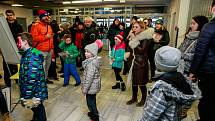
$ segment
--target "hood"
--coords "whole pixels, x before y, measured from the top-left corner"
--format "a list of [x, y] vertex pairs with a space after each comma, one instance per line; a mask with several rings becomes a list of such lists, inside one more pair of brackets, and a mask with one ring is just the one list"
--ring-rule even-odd
[[124, 42], [122, 42], [118, 45], [116, 45], [114, 46], [115, 50], [121, 49], [125, 49], [126, 46]]
[[[176, 101], [177, 102], [184, 104], [189, 104], [196, 100], [201, 98], [201, 92], [197, 85], [198, 84], [193, 83], [189, 80], [184, 77], [182, 78], [179, 74], [178, 72], [170, 72], [172, 73], [176, 73], [176, 77], [175, 75], [174, 78], [164, 75], [166, 76], [161, 75], [161, 76], [155, 83], [152, 88], [152, 92], [154, 89], [158, 89], [162, 91], [167, 97]], [[168, 77], [168, 81], [166, 80]]]
[[82, 63], [84, 69], [86, 69], [89, 64], [92, 63], [94, 64], [92, 65], [94, 65], [98, 68], [100, 68], [102, 64], [102, 58], [100, 56], [96, 56], [88, 59], [85, 59]]
[[149, 28], [145, 30], [133, 37], [131, 39], [129, 42], [129, 46], [133, 49], [137, 47], [140, 43], [140, 41], [147, 39], [152, 39], [153, 37], [153, 33], [152, 29]]
[[198, 39], [200, 31], [195, 31], [193, 32], [189, 32], [186, 36], [187, 38], [193, 40]]

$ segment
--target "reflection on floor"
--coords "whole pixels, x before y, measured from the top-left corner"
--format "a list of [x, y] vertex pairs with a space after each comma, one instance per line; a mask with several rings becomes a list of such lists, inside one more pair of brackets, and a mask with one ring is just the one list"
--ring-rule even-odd
[[[102, 88], [101, 92], [97, 96], [97, 104], [100, 115], [100, 121], [137, 121], [141, 115], [144, 107], [136, 107], [136, 104], [130, 105], [125, 105], [126, 101], [131, 98], [131, 87], [127, 87], [126, 91], [122, 92], [119, 90], [112, 90], [111, 87], [115, 82], [115, 77], [108, 60], [107, 51], [103, 51], [100, 55], [103, 57], [102, 74]], [[70, 85], [66, 87], [62, 87], [63, 83], [63, 78], [59, 78], [59, 81], [54, 81], [54, 85], [48, 85], [49, 91], [49, 99], [45, 101], [45, 105], [47, 114], [48, 121], [89, 121], [87, 114], [88, 111], [85, 100], [85, 96], [82, 93], [80, 87], [74, 87], [74, 80], [71, 76]], [[32, 118], [32, 113], [30, 109], [26, 109], [22, 107], [19, 103], [11, 114], [14, 121], [30, 121]], [[193, 106], [188, 113], [188, 117], [183, 121], [195, 121], [198, 117], [197, 108], [197, 101]], [[15, 103], [17, 102], [19, 96], [18, 85], [13, 83], [12, 90], [12, 102]], [[123, 76], [124, 80], [126, 80], [126, 76]], [[146, 86], [150, 87], [151, 83]]]

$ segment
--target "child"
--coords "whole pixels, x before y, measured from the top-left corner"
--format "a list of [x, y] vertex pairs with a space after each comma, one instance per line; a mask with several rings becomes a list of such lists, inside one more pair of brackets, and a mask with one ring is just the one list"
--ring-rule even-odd
[[43, 103], [44, 100], [48, 99], [48, 95], [47, 84], [45, 78], [45, 74], [44, 70], [43, 65], [44, 58], [41, 52], [34, 48], [32, 48], [32, 36], [28, 33], [24, 32], [18, 35], [18, 46], [19, 50], [22, 50], [22, 56], [20, 64], [19, 83], [20, 91], [20, 95], [22, 103], [22, 105], [28, 108], [32, 108], [30, 109], [34, 112], [32, 121], [47, 121], [45, 109]]
[[[84, 69], [82, 86], [82, 90], [83, 94], [86, 94], [86, 99], [88, 108], [90, 112], [88, 112], [88, 116], [94, 121], [99, 121], [99, 113], [97, 109], [96, 102], [96, 94], [100, 91], [101, 87], [100, 67], [101, 65], [101, 58], [97, 56], [98, 51], [99, 47], [101, 47], [102, 42], [96, 42], [102, 40], [95, 40], [97, 41], [93, 43], [86, 46], [85, 49], [85, 54], [86, 58], [82, 63]], [[101, 45], [98, 45], [99, 44]]]
[[64, 37], [65, 41], [62, 41], [59, 46], [60, 50], [61, 48], [63, 52], [59, 54], [61, 55], [60, 56], [64, 59], [64, 83], [63, 85], [64, 87], [68, 85], [69, 84], [70, 74], [72, 74], [72, 75], [76, 81], [76, 82], [75, 86], [79, 86], [81, 82], [80, 79], [80, 77], [77, 71], [76, 66], [76, 58], [77, 58], [79, 53], [75, 45], [72, 43], [71, 36], [70, 34], [65, 34]]
[[156, 76], [157, 77], [156, 81], [151, 90], [151, 94], [148, 97], [144, 106], [144, 109], [142, 117], [139, 121], [156, 121], [160, 120], [165, 121], [163, 120], [174, 121], [179, 121], [186, 117], [187, 110], [186, 107], [190, 106], [193, 102], [201, 97], [201, 93], [196, 84], [191, 84], [191, 81], [186, 79], [181, 73], [176, 71], [181, 57], [181, 53], [178, 49], [168, 46], [164, 46], [162, 47], [156, 51], [155, 56], [155, 62], [157, 69], [155, 77]]
[[112, 68], [114, 71], [116, 79], [116, 83], [113, 87], [112, 85], [112, 89], [116, 89], [121, 88], [121, 91], [125, 91], [126, 87], [125, 88], [125, 83], [123, 81], [122, 77], [120, 75], [121, 70], [123, 65], [125, 50], [125, 42], [124, 44], [122, 35], [119, 34], [114, 37], [115, 41], [115, 44], [112, 50], [111, 54], [112, 64]]

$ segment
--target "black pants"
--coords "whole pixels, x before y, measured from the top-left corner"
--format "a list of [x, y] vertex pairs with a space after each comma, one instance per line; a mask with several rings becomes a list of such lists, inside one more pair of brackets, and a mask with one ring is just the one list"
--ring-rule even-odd
[[128, 63], [129, 62], [125, 61], [124, 62], [123, 75], [127, 75], [125, 74], [129, 73], [129, 68]]
[[153, 51], [151, 50], [149, 54], [149, 60], [150, 64], [151, 76], [152, 78], [155, 74], [155, 72], [156, 68], [154, 59], [155, 53], [157, 51]]
[[123, 80], [121, 76], [120, 77], [121, 68], [112, 67], [113, 71], [114, 70], [116, 81], [124, 82], [123, 81]]
[[[8, 68], [6, 63], [3, 57], [3, 64], [4, 76], [4, 80], [5, 84], [7, 87], [11, 87], [11, 82], [10, 77], [16, 73], [17, 73], [18, 69], [17, 65], [8, 64]], [[10, 69], [10, 74], [9, 72]], [[8, 69], [9, 67], [9, 71]], [[18, 83], [18, 80], [17, 81]]]
[[215, 78], [215, 74], [213, 74], [201, 73], [198, 77], [200, 81], [199, 83], [199, 87], [202, 92], [202, 98], [201, 98], [199, 103], [198, 106], [199, 113], [200, 119], [200, 121], [211, 121], [211, 119], [213, 119], [215, 114], [214, 107], [215, 109], [215, 105], [214, 101], [215, 97], [214, 92]]
[[42, 102], [40, 105], [37, 105], [39, 106], [31, 109], [33, 112], [33, 120], [36, 121], [47, 121], [46, 115], [45, 108]]
[[138, 87], [140, 87], [140, 88], [142, 95], [142, 100], [145, 100], [147, 95], [147, 90], [146, 86], [137, 86], [132, 85], [132, 95], [133, 93], [132, 97], [133, 99], [137, 99]]
[[10, 112], [8, 110], [6, 101], [2, 92], [0, 88], [0, 108], [1, 114], [4, 114]]
[[99, 115], [98, 109], [97, 111], [96, 100], [96, 94], [86, 94], [86, 98], [87, 104], [89, 110], [94, 116], [94, 117], [98, 118], [99, 117], [98, 113]]
[[56, 65], [56, 58], [54, 62], [52, 61], [50, 65], [48, 73], [48, 77], [57, 78]]

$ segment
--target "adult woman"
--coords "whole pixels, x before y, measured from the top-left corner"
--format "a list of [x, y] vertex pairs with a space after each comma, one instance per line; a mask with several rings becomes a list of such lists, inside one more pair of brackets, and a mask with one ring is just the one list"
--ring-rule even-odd
[[195, 48], [197, 41], [199, 37], [199, 34], [201, 30], [204, 25], [204, 24], [208, 23], [208, 21], [207, 17], [203, 16], [195, 16], [194, 18], [193, 16], [191, 23], [189, 31], [185, 36], [185, 38], [183, 42], [180, 47], [180, 50], [182, 54], [181, 62], [179, 67], [178, 70], [179, 71], [185, 74], [188, 74], [189, 72], [190, 66], [193, 59]]
[[133, 58], [131, 67], [129, 73], [128, 77], [128, 81], [132, 80], [132, 99], [125, 103], [129, 105], [137, 101], [137, 96], [138, 88], [139, 86], [142, 94], [142, 98], [141, 101], [135, 106], [140, 106], [144, 105], [147, 93], [146, 85], [149, 80], [148, 73], [149, 73], [148, 62], [148, 55], [149, 45], [153, 38], [153, 35], [150, 29], [145, 29], [145, 25], [143, 22], [139, 21], [133, 24], [133, 29], [132, 27], [133, 33], [132, 31], [133, 35], [131, 36], [131, 40], [129, 41], [129, 45], [130, 47], [133, 51], [134, 58]]
[[107, 37], [110, 41], [110, 47], [113, 48], [115, 44], [115, 42], [114, 38], [118, 33], [119, 35], [120, 30], [119, 26], [120, 22], [118, 18], [115, 18], [108, 31], [107, 36]]

